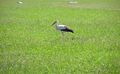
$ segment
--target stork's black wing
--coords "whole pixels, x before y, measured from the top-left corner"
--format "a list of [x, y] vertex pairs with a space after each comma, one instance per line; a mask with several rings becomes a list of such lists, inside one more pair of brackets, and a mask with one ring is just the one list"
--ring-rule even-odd
[[61, 31], [67, 32], [71, 32], [74, 33], [74, 31], [73, 30], [66, 27], [65, 29], [61, 29]]

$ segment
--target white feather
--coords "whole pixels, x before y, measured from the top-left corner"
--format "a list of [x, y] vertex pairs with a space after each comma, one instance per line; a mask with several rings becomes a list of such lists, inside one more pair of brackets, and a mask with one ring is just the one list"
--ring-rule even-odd
[[68, 28], [64, 25], [57, 25], [57, 27], [55, 27], [59, 30]]

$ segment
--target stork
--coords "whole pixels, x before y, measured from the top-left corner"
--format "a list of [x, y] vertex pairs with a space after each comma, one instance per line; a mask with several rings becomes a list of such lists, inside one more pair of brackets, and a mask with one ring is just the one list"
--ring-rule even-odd
[[73, 30], [69, 28], [65, 25], [60, 24], [58, 20], [54, 21], [52, 25], [55, 25], [55, 28], [60, 31], [61, 31], [62, 35], [64, 35], [64, 32], [69, 32], [74, 33], [74, 31]]

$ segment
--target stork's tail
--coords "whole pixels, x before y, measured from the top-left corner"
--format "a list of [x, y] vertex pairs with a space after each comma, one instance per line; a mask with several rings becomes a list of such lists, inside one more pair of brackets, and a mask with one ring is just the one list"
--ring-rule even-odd
[[73, 33], [75, 32], [71, 29], [69, 29], [69, 32]]

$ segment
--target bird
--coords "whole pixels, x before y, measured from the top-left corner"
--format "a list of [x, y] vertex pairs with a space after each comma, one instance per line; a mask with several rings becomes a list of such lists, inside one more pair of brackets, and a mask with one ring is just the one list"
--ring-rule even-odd
[[55, 20], [57, 21], [54, 21], [52, 25], [55, 25], [55, 28], [61, 32], [62, 34], [63, 36], [64, 34], [64, 32], [69, 32], [74, 33], [74, 31], [73, 30], [69, 28], [65, 25], [59, 23], [59, 20]]
[[71, 1], [68, 3], [73, 4], [77, 4], [79, 2], [75, 1]]
[[16, 2], [19, 4], [23, 4], [23, 2], [21, 1]]

